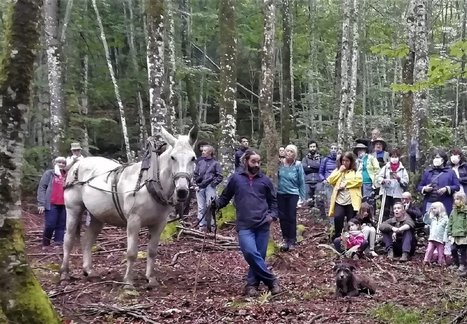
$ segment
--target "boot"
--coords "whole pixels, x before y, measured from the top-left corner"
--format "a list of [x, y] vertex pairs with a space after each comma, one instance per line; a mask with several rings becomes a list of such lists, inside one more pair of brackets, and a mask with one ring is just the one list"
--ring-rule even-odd
[[257, 297], [259, 294], [258, 290], [256, 286], [253, 286], [247, 285], [245, 288], [244, 294], [248, 297]]
[[394, 258], [394, 254], [393, 249], [389, 249], [387, 255], [387, 257], [389, 260], [393, 260]]
[[276, 295], [280, 293], [281, 291], [281, 289], [277, 280], [275, 280], [269, 288], [272, 295]]
[[409, 261], [409, 254], [407, 252], [403, 252], [401, 257], [399, 261], [401, 262], [405, 262]]

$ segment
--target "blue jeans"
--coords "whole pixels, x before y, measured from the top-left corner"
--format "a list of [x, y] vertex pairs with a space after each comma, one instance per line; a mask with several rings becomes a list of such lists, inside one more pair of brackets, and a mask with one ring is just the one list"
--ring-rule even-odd
[[299, 199], [299, 195], [287, 194], [277, 194], [277, 199], [279, 215], [280, 224], [283, 238], [286, 244], [292, 245], [296, 244], [297, 210], [297, 204]]
[[64, 205], [55, 205], [51, 204], [50, 210], [45, 210], [45, 224], [43, 236], [43, 246], [47, 246], [51, 244], [52, 236], [54, 236], [54, 242], [58, 244], [63, 244], [65, 230], [66, 224], [66, 210]]
[[198, 220], [202, 219], [199, 224], [199, 226], [206, 226], [206, 216], [205, 214], [209, 207], [212, 199], [215, 199], [216, 195], [216, 189], [214, 188], [210, 185], [209, 185], [205, 188], [199, 189], [197, 193], [196, 193], [198, 209]]
[[249, 269], [247, 277], [247, 286], [258, 286], [261, 281], [267, 286], [271, 288], [276, 278], [272, 272], [267, 267], [265, 260], [269, 238], [269, 225], [267, 225], [257, 229], [246, 229], [238, 231], [239, 245], [246, 262], [249, 264]]
[[362, 185], [362, 198], [367, 198], [367, 199], [371, 197], [373, 192], [373, 186], [370, 182], [369, 184], [365, 183], [363, 184]]

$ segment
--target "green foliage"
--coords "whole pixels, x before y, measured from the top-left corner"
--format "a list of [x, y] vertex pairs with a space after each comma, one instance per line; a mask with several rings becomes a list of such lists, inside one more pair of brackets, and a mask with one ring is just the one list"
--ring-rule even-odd
[[23, 163], [21, 167], [21, 171], [22, 175], [21, 180], [21, 191], [23, 196], [30, 196], [35, 194], [41, 176], [44, 170], [51, 164], [50, 153], [49, 149], [45, 147], [33, 147], [25, 149], [23, 157]]
[[416, 310], [389, 303], [386, 303], [371, 310], [371, 313], [374, 318], [383, 323], [394, 324], [413, 324], [432, 323], [434, 319], [433, 315], [430, 311], [426, 311]]
[[277, 243], [272, 239], [270, 238], [268, 242], [267, 250], [266, 254], [266, 258], [269, 258], [273, 256], [277, 253], [279, 252], [279, 247]]
[[180, 225], [179, 221], [174, 222], [168, 223], [167, 223], [164, 229], [161, 234], [160, 239], [160, 241], [164, 242], [168, 242], [170, 241], [177, 235], [178, 231], [177, 226]]
[[217, 220], [216, 221], [218, 228], [222, 228], [226, 225], [234, 223], [236, 218], [236, 210], [233, 204], [229, 204], [224, 208], [223, 208]]
[[400, 44], [395, 47], [391, 46], [391, 44], [381, 44], [373, 46], [370, 49], [372, 53], [378, 55], [390, 58], [402, 58], [406, 56], [409, 52], [409, 48], [408, 45], [404, 44]]
[[454, 137], [455, 135], [451, 127], [451, 120], [448, 118], [438, 118], [434, 119], [428, 119], [428, 125], [427, 129], [428, 133], [428, 137], [431, 144], [430, 147], [438, 147], [449, 148], [454, 145]]

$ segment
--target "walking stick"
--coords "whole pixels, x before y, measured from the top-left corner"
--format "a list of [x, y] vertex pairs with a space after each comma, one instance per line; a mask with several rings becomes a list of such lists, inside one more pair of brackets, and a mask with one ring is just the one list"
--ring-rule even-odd
[[376, 231], [378, 235], [380, 235], [380, 231], [379, 229], [382, 222], [384, 213], [384, 209], [386, 202], [386, 190], [384, 190], [382, 197], [381, 207], [380, 208], [378, 220], [377, 227]]

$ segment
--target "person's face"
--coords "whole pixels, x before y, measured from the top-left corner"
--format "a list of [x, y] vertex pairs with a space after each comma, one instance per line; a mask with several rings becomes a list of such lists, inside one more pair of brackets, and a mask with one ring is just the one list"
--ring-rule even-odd
[[374, 140], [380, 136], [380, 134], [379, 130], [376, 129], [372, 131], [371, 134], [372, 140]]
[[294, 151], [290, 149], [286, 149], [285, 151], [286, 155], [285, 153], [287, 159], [295, 159], [295, 155]]
[[454, 203], [456, 207], [461, 207], [465, 205], [465, 204], [462, 198], [457, 196], [454, 199]]
[[349, 222], [349, 230], [354, 231], [359, 229], [359, 226], [356, 224]]
[[334, 145], [330, 147], [330, 153], [333, 153], [337, 154], [338, 148], [338, 147]]
[[378, 142], [376, 143], [375, 143], [374, 147], [376, 151], [381, 152], [383, 149], [383, 147], [382, 143]]
[[285, 156], [285, 148], [284, 147], [280, 147], [279, 150], [279, 155], [281, 156]]
[[247, 138], [246, 140], [245, 138], [241, 140], [241, 144], [243, 147], [247, 147], [249, 146], [249, 142]]
[[58, 161], [54, 163], [57, 165], [58, 165], [59, 169], [62, 170], [64, 169], [66, 165], [66, 161]]
[[260, 171], [260, 167], [261, 161], [260, 155], [256, 154], [250, 156], [249, 160], [247, 160], [247, 166], [248, 172], [254, 175], [258, 173]]
[[81, 154], [81, 150], [79, 149], [74, 149], [76, 150], [71, 150], [72, 154], [72, 155], [76, 156], [80, 156]]
[[346, 158], [348, 157], [343, 157], [342, 161], [342, 165], [344, 165], [344, 166], [347, 170], [350, 169], [351, 162], [350, 159]]
[[357, 152], [357, 156], [360, 157], [362, 157], [366, 152], [366, 150], [362, 149], [363, 150], [358, 150]]
[[431, 210], [434, 215], [438, 215], [440, 214], [440, 210], [439, 207], [433, 206], [431, 206]]
[[311, 143], [308, 148], [309, 148], [310, 153], [311, 152], [315, 152], [317, 151], [317, 147], [316, 143]]
[[211, 157], [211, 152], [209, 148], [205, 146], [203, 146], [202, 151], [202, 156], [205, 157]]
[[398, 204], [393, 206], [394, 216], [397, 218], [402, 218], [404, 215], [404, 210], [402, 206], [403, 205]]
[[402, 196], [402, 198], [401, 199], [403, 204], [407, 204], [411, 203], [412, 200], [411, 197], [407, 196]]

